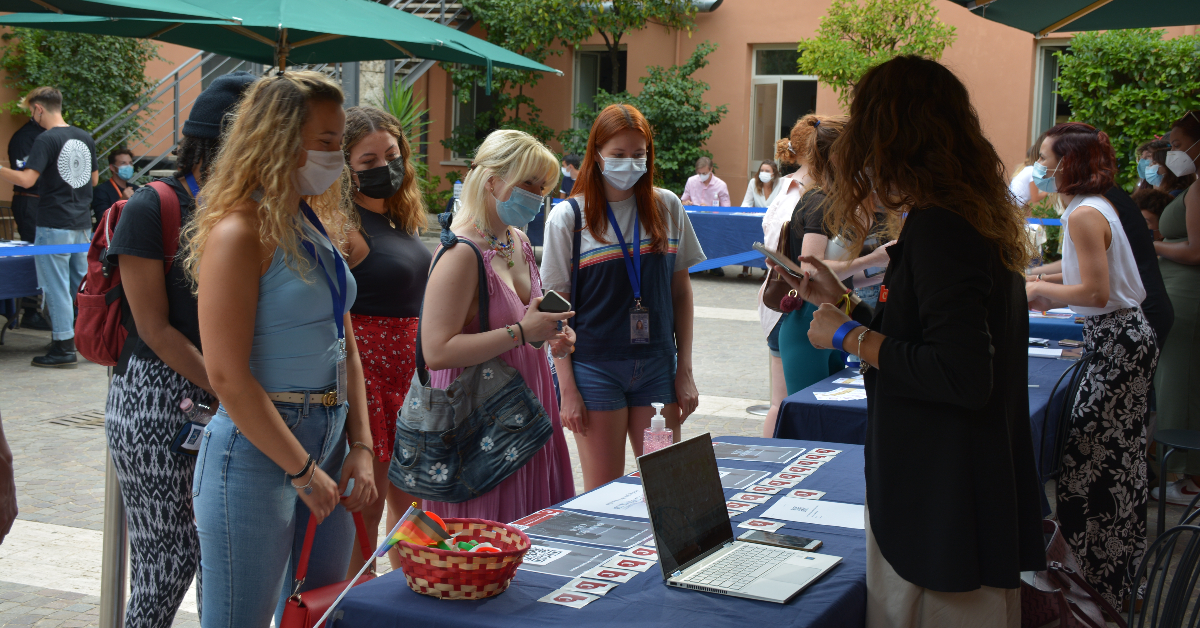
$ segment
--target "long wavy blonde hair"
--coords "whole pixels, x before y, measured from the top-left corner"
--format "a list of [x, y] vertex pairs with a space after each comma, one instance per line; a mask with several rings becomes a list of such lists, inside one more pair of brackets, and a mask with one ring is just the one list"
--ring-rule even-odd
[[[194, 286], [198, 286], [198, 267], [208, 235], [219, 221], [247, 201], [253, 201], [261, 242], [283, 248], [287, 265], [305, 278], [313, 263], [299, 251], [299, 213], [294, 201], [297, 197], [296, 156], [304, 150], [301, 129], [307, 118], [311, 101], [344, 102], [343, 93], [338, 85], [322, 73], [309, 71], [289, 72], [255, 82], [247, 91], [237, 108], [214, 164], [200, 191], [196, 213], [184, 231], [184, 266]], [[350, 226], [346, 203], [341, 201], [340, 186], [336, 184], [320, 197], [309, 199], [336, 247], [343, 244]]]
[[459, 208], [454, 217], [452, 228], [457, 229], [478, 221], [486, 224], [487, 198], [490, 193], [485, 186], [490, 176], [497, 176], [513, 186], [529, 179], [544, 179], [546, 183], [541, 192], [543, 196], [558, 183], [560, 171], [559, 160], [544, 144], [529, 134], [514, 130], [498, 130], [490, 133], [478, 149], [463, 184]]
[[[411, 147], [398, 119], [386, 111], [373, 107], [360, 106], [346, 109], [346, 130], [343, 142], [343, 150], [348, 169], [350, 169], [350, 155], [352, 148], [370, 134], [382, 130], [396, 138], [404, 164], [404, 179], [399, 191], [383, 201], [387, 212], [406, 232], [416, 234], [426, 225], [426, 207], [419, 186], [416, 168], [412, 159]], [[351, 179], [348, 175], [343, 180], [345, 187], [343, 196], [352, 200], [355, 189]]]

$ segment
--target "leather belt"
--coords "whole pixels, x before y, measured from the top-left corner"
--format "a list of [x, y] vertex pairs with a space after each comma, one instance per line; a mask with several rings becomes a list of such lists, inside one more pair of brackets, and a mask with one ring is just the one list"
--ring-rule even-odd
[[23, 196], [28, 197], [39, 198], [40, 195], [27, 192], [19, 191], [14, 191], [14, 196]]
[[273, 392], [267, 393], [270, 400], [274, 402], [300, 404], [305, 403], [306, 393], [310, 404], [318, 404], [328, 407], [337, 405], [337, 391], [334, 389], [329, 391], [299, 392]]

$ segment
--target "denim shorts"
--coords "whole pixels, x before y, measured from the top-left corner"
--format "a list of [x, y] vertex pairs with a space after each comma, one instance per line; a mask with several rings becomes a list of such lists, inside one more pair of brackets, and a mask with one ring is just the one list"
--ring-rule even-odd
[[769, 354], [773, 357], [782, 357], [779, 348], [779, 338], [780, 328], [787, 315], [785, 312], [780, 318], [767, 336], [767, 345], [769, 350]]
[[573, 362], [574, 380], [588, 411], [610, 411], [630, 407], [642, 407], [657, 402], [669, 405], [676, 402], [675, 381], [677, 360], [675, 355], [656, 358], [608, 361]]

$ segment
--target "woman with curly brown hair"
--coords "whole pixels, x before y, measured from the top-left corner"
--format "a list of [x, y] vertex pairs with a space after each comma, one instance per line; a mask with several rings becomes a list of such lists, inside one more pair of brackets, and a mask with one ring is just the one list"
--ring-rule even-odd
[[[364, 372], [372, 443], [354, 443], [354, 447], [369, 448], [375, 457], [374, 474], [378, 497], [363, 510], [369, 545], [375, 547], [379, 524], [387, 501], [389, 530], [414, 499], [387, 480], [395, 434], [395, 422], [414, 374], [417, 323], [432, 255], [418, 236], [427, 219], [408, 142], [398, 120], [388, 112], [372, 107], [353, 107], [346, 110], [346, 131], [342, 149], [352, 176], [343, 179], [348, 188], [343, 195], [351, 199], [360, 229], [348, 231], [344, 252], [359, 291], [350, 314]], [[362, 566], [360, 554], [354, 553], [349, 568], [351, 577]], [[394, 569], [400, 564], [396, 548], [388, 553]]]
[[[1027, 363], [1028, 321], [1021, 274], [1029, 260], [1021, 210], [1011, 202], [999, 156], [985, 137], [965, 86], [947, 68], [927, 59], [903, 55], [871, 70], [857, 83], [848, 122], [833, 148], [833, 188], [825, 222], [855, 252], [870, 232], [869, 217], [858, 210], [876, 191], [884, 211], [905, 221], [896, 244], [887, 249], [890, 260], [876, 310], [860, 303], [818, 258], [804, 259], [817, 270], [794, 284], [806, 300], [821, 303], [808, 334], [813, 345], [856, 353], [865, 365], [869, 416], [866, 451], [867, 626], [1018, 626], [1020, 622], [1020, 571], [1045, 569], [1038, 488], [1028, 416]], [[954, 242], [955, 264], [946, 264], [945, 245]]]

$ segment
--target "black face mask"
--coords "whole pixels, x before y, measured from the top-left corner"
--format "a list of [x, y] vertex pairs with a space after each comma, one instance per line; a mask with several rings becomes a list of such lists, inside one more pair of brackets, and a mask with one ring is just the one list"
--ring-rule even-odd
[[389, 198], [399, 191], [403, 183], [405, 166], [403, 156], [395, 158], [386, 165], [355, 172], [359, 181], [358, 190], [364, 195], [370, 198], [379, 199]]

